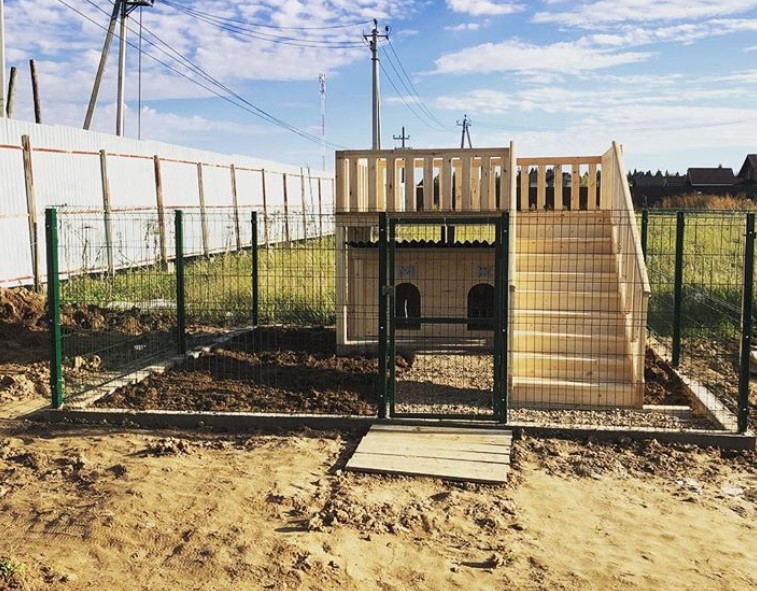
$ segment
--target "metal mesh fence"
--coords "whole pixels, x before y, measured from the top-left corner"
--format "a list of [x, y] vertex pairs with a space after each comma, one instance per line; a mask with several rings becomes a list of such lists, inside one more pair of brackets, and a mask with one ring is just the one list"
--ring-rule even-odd
[[[753, 214], [648, 211], [634, 219], [622, 211], [522, 212], [513, 217], [436, 219], [395, 213], [382, 221], [377, 214], [349, 218], [281, 211], [235, 213], [223, 208], [177, 212], [104, 212], [60, 211], [48, 217], [48, 251], [52, 316], [59, 301], [58, 350], [61, 382], [56, 405], [94, 391], [99, 406], [142, 409], [320, 413], [497, 418], [518, 424], [744, 431], [747, 427], [752, 298], [743, 288], [753, 264], [749, 249], [754, 239]], [[114, 380], [168, 359], [173, 365], [164, 373], [140, 372], [138, 383], [125, 384]], [[647, 293], [637, 241], [638, 222], [652, 293]]]
[[[746, 420], [749, 379], [750, 330], [744, 331], [743, 321], [751, 322], [745, 314], [744, 286], [753, 263], [746, 247], [755, 240], [748, 228], [749, 219], [754, 215], [741, 212], [707, 212], [650, 210], [643, 214], [646, 255], [652, 289], [649, 318], [650, 346], [692, 382], [693, 389], [699, 392], [701, 400], [696, 403], [708, 406], [707, 413], [726, 430], [737, 430]], [[751, 297], [747, 293], [746, 310], [753, 319]]]

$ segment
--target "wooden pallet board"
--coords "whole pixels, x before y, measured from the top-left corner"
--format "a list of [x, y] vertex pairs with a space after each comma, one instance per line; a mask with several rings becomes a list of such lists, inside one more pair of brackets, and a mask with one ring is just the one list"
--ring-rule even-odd
[[510, 459], [511, 432], [502, 430], [458, 427], [390, 425], [374, 425], [363, 438], [345, 467], [349, 470], [372, 473], [382, 473], [434, 477], [451, 480], [501, 484], [507, 481]]

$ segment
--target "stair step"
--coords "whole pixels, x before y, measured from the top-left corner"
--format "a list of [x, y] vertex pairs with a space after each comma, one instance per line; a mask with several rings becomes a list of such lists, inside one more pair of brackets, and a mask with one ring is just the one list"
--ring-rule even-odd
[[611, 239], [604, 237], [557, 237], [546, 236], [537, 238], [529, 239], [518, 237], [517, 252], [523, 254], [538, 253], [549, 254], [557, 254], [561, 253], [577, 255], [582, 254], [613, 254], [613, 245]]
[[620, 308], [620, 298], [618, 293], [610, 292], [584, 291], [558, 291], [550, 289], [540, 289], [532, 290], [518, 288], [515, 293], [515, 299], [514, 306], [519, 309], [535, 309], [581, 311], [596, 311], [617, 312]]
[[619, 381], [631, 377], [631, 368], [628, 357], [624, 355], [572, 355], [524, 352], [514, 352], [512, 360], [513, 366], [513, 374], [518, 378], [535, 378], [606, 382]]
[[616, 335], [623, 334], [626, 324], [625, 314], [618, 312], [574, 311], [566, 310], [515, 309], [513, 315], [512, 326], [514, 330], [549, 332], [562, 333]]
[[621, 355], [626, 352], [626, 340], [624, 335], [606, 335], [546, 332], [540, 331], [527, 331], [515, 329], [513, 333], [513, 351], [528, 353], [553, 353], [569, 355], [578, 354], [592, 354]]
[[546, 272], [574, 272], [607, 274], [614, 272], [617, 265], [614, 254], [597, 254], [587, 255], [565, 254], [521, 253], [516, 258], [516, 271], [521, 272], [527, 271]]
[[554, 212], [520, 212], [517, 218], [516, 236], [530, 239], [534, 238], [587, 237], [610, 237], [612, 228], [609, 212], [584, 212], [568, 212], [561, 214]]
[[577, 291], [618, 291], [618, 280], [615, 273], [571, 272], [562, 272], [522, 271], [518, 270], [516, 274], [516, 286], [525, 289], [534, 289], [547, 287], [551, 289], [556, 287], [561, 290], [571, 289]]
[[544, 407], [550, 409], [584, 407], [588, 406], [617, 408], [630, 407], [640, 407], [642, 403], [641, 396], [643, 391], [631, 382], [594, 382], [518, 377], [513, 380], [513, 386], [509, 399], [511, 404], [536, 407]]

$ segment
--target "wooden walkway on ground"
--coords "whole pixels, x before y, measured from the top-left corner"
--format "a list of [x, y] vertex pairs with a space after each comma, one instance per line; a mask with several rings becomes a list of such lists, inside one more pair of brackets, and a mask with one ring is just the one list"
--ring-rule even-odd
[[374, 473], [385, 473], [435, 477], [451, 480], [501, 484], [507, 481], [510, 459], [511, 431], [458, 427], [391, 425], [373, 425], [363, 438], [346, 466], [347, 470]]

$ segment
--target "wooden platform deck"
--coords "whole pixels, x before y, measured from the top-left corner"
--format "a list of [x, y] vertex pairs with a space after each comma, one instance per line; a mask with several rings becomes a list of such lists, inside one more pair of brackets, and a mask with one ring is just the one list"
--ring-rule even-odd
[[507, 482], [510, 464], [510, 449], [512, 436], [510, 431], [459, 427], [388, 425], [373, 425], [364, 437], [346, 466], [347, 470], [363, 472], [396, 474], [435, 477], [450, 480], [500, 484]]

